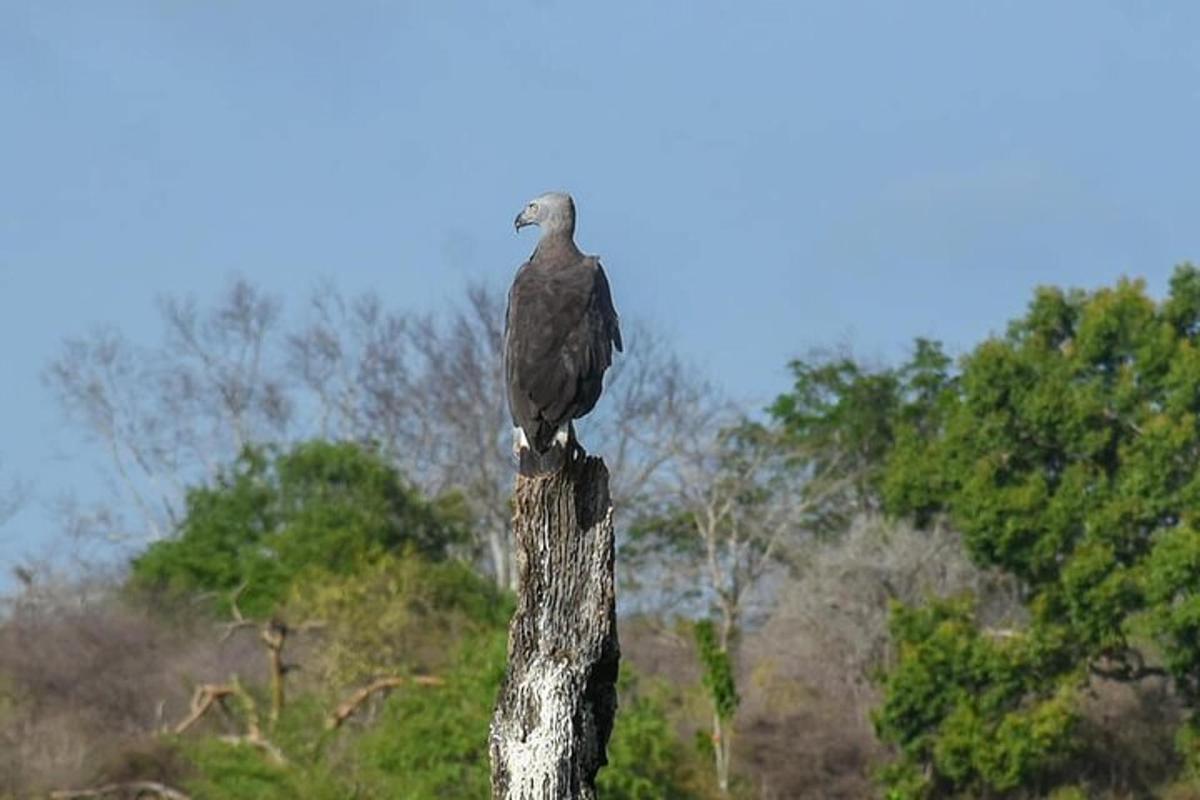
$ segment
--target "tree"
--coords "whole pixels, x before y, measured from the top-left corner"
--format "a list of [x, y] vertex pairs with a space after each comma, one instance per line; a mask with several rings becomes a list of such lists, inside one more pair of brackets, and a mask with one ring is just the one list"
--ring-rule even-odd
[[[317, 399], [321, 435], [379, 442], [383, 452], [430, 494], [458, 491], [472, 512], [472, 557], [483, 564], [502, 588], [515, 589], [516, 575], [511, 559], [512, 424], [507, 407], [502, 354], [505, 308], [503, 295], [481, 283], [468, 285], [464, 300], [441, 316], [387, 312], [378, 296], [368, 294], [349, 299], [327, 287], [313, 297], [308, 325], [289, 338], [289, 371]], [[694, 407], [710, 390], [670, 351], [662, 337], [644, 325], [626, 324], [628, 348], [607, 376], [604, 401], [581, 425], [581, 438], [593, 452], [603, 453], [612, 467], [614, 501], [627, 509], [645, 498], [650, 477], [671, 457], [671, 445]]]
[[[1029, 617], [1028, 625], [997, 638], [979, 627], [968, 606], [934, 606], [924, 611], [898, 611], [894, 628], [902, 641], [900, 659], [885, 683], [888, 697], [880, 716], [880, 733], [900, 746], [900, 772], [930, 776], [922, 791], [938, 786], [959, 791], [996, 791], [1043, 777], [1061, 754], [1077, 688], [1096, 679], [1135, 681], [1167, 673], [1196, 712], [1195, 675], [1200, 673], [1194, 593], [1197, 578], [1200, 427], [1200, 271], [1188, 264], [1176, 269], [1167, 299], [1156, 303], [1139, 280], [1092, 292], [1038, 289], [1026, 315], [1011, 324], [1006, 335], [986, 340], [967, 357], [939, 424], [920, 435], [902, 435], [884, 481], [890, 509], [924, 518], [944, 513], [960, 531], [975, 563], [1005, 571], [1021, 584]], [[939, 696], [922, 702], [919, 715], [899, 713], [928, 674], [940, 680]], [[1017, 746], [1003, 770], [994, 769], [1007, 733], [1023, 731], [1038, 739], [1038, 747]], [[984, 699], [965, 710], [954, 693], [973, 693]], [[957, 669], [960, 657], [986, 668]]]
[[[511, 424], [506, 406], [501, 354], [505, 304], [501, 291], [482, 283], [469, 284], [461, 301], [434, 315], [390, 309], [377, 293], [348, 296], [328, 284], [314, 292], [305, 319], [288, 324], [279, 299], [243, 280], [236, 280], [210, 308], [189, 299], [166, 297], [159, 302], [164, 332], [160, 344], [139, 347], [110, 327], [67, 341], [44, 377], [66, 412], [103, 450], [116, 501], [70, 506], [69, 526], [136, 544], [168, 537], [181, 520], [188, 486], [211, 479], [247, 445], [287, 446], [307, 439], [350, 440], [371, 446], [430, 497], [458, 492], [472, 518], [467, 539], [459, 543], [457, 554], [489, 571], [499, 587], [513, 589], [516, 577], [511, 561]], [[643, 501], [652, 476], [670, 456], [672, 443], [695, 402], [711, 392], [652, 329], [635, 321], [625, 324], [629, 349], [607, 375], [605, 401], [581, 426], [582, 439], [594, 452], [603, 452], [613, 469], [613, 496], [623, 509]]]
[[842, 530], [853, 513], [877, 513], [883, 506], [882, 483], [887, 459], [891, 456], [900, 430], [923, 432], [937, 419], [946, 390], [951, 386], [950, 361], [938, 342], [917, 338], [911, 358], [899, 367], [870, 368], [849, 354], [816, 352], [806, 359], [797, 359], [789, 364], [795, 380], [792, 390], [778, 397], [768, 411], [791, 439], [820, 463], [817, 468], [827, 471], [835, 466], [837, 475], [848, 479], [844, 496], [831, 499], [823, 513], [828, 530]]
[[1078, 715], [1079, 676], [1061, 670], [1054, 662], [1058, 644], [1036, 635], [993, 634], [977, 626], [973, 604], [969, 599], [956, 601], [935, 601], [921, 610], [898, 606], [891, 620], [892, 638], [899, 655], [884, 684], [886, 696], [874, 719], [880, 737], [898, 747], [902, 756], [882, 773], [889, 797], [968, 796], [1025, 789], [1045, 795], [1052, 769], [1062, 763], [1070, 753]]
[[368, 557], [344, 574], [324, 576], [321, 580], [294, 588], [286, 606], [288, 618], [323, 620], [324, 645], [307, 659], [306, 674], [318, 677], [326, 685], [340, 687], [364, 685], [381, 677], [412, 672], [442, 674], [454, 653], [446, 650], [446, 637], [465, 638], [502, 630], [512, 612], [512, 599], [462, 562], [451, 560], [432, 562], [409, 553]]
[[978, 598], [979, 614], [988, 625], [1007, 628], [1023, 617], [1013, 580], [974, 565], [963, 550], [960, 535], [944, 524], [920, 530], [902, 520], [873, 515], [855, 516], [845, 532], [807, 547], [793, 579], [778, 587], [778, 601], [755, 638], [755, 656], [828, 698], [865, 724], [869, 723], [868, 711], [877, 701], [876, 678], [895, 653], [896, 643], [889, 633], [889, 615], [894, 603], [916, 605], [931, 597], [959, 596], [967, 592]]
[[[845, 488], [846, 478], [837, 459], [815, 460], [777, 430], [736, 418], [714, 430], [711, 422], [722, 418], [716, 413], [674, 441], [674, 453], [653, 489], [660, 502], [634, 524], [623, 554], [630, 568], [677, 581], [683, 596], [700, 618], [694, 632], [712, 709], [711, 738], [714, 767], [722, 793], [729, 791], [732, 754], [732, 722], [738, 701], [735, 676], [740, 635], [753, 594], [772, 570], [791, 563], [813, 530], [814, 512]], [[662, 581], [657, 590], [668, 594], [672, 586]]]
[[155, 542], [133, 561], [130, 583], [137, 590], [164, 591], [170, 594], [216, 592], [222, 598], [244, 584], [243, 611], [259, 616], [271, 613], [301, 574], [318, 569], [340, 575], [356, 569], [365, 559], [410, 549], [436, 559], [462, 536], [462, 516], [452, 498], [433, 504], [403, 482], [398, 472], [377, 454], [356, 444], [315, 441], [300, 444], [285, 452], [251, 448], [211, 483], [188, 491], [186, 509], [178, 537]]
[[492, 797], [496, 800], [539, 800], [546, 797], [596, 800], [596, 775], [604, 765], [617, 707], [616, 687], [620, 655], [617, 637], [613, 515], [606, 467], [600, 458], [586, 456], [570, 459], [556, 473], [518, 477], [514, 497], [514, 537], [519, 574], [516, 609], [509, 627], [508, 665], [496, 704], [489, 735]]
[[27, 499], [29, 492], [29, 486], [18, 477], [10, 477], [5, 485], [0, 486], [0, 528], [14, 517], [22, 508]]
[[[66, 412], [106, 452], [116, 493], [136, 510], [140, 523], [137, 530], [123, 532], [122, 538], [136, 542], [165, 538], [178, 522], [187, 484], [213, 477], [219, 468], [249, 444], [281, 440], [291, 420], [292, 406], [271, 358], [272, 337], [279, 324], [279, 301], [239, 279], [209, 311], [200, 313], [194, 301], [166, 298], [159, 302], [165, 338], [158, 348], [136, 347], [112, 327], [101, 327], [88, 336], [67, 340], [59, 357], [49, 364], [43, 378]], [[120, 517], [107, 507], [98, 516], [114, 521]]]

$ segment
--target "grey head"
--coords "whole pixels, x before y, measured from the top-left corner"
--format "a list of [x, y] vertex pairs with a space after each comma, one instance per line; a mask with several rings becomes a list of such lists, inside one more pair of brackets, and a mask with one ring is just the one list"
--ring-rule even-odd
[[517, 231], [528, 225], [540, 226], [542, 238], [557, 234], [564, 234], [569, 237], [573, 236], [575, 224], [575, 208], [573, 200], [568, 194], [560, 192], [549, 192], [532, 199], [515, 219], [515, 226]]

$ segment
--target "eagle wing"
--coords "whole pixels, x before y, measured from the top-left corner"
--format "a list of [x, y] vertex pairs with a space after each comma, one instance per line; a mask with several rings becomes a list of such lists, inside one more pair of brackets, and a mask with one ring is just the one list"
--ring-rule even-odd
[[604, 371], [611, 365], [613, 346], [620, 352], [622, 345], [618, 319], [607, 280], [598, 260], [587, 257], [568, 264], [548, 264], [531, 260], [520, 268], [510, 291], [506, 318], [505, 355], [509, 400], [514, 424], [522, 428], [535, 448], [545, 452], [559, 427], [591, 411], [600, 395]]

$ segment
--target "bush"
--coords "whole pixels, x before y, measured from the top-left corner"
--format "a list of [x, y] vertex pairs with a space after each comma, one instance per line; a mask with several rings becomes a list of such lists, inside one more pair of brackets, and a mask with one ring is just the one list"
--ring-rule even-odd
[[355, 444], [310, 441], [281, 454], [268, 449], [249, 449], [209, 486], [194, 488], [187, 494], [186, 513], [176, 538], [155, 543], [133, 561], [129, 585], [136, 590], [162, 592], [175, 596], [215, 591], [224, 605], [235, 588], [245, 584], [239, 607], [249, 616], [270, 614], [302, 573], [316, 568], [345, 575], [367, 560], [407, 548], [433, 559], [442, 557], [449, 546], [462, 538], [464, 518], [452, 497], [432, 504], [404, 483], [397, 471], [372, 451]]
[[355, 685], [380, 676], [413, 672], [440, 673], [452, 659], [454, 650], [446, 644], [484, 632], [503, 630], [512, 610], [512, 599], [462, 563], [453, 561], [432, 562], [412, 553], [401, 555], [385, 555], [364, 562], [353, 572], [312, 581], [295, 590], [286, 610], [288, 619], [317, 619], [324, 622], [323, 645], [315, 651], [308, 672], [318, 675], [326, 686], [337, 689]]

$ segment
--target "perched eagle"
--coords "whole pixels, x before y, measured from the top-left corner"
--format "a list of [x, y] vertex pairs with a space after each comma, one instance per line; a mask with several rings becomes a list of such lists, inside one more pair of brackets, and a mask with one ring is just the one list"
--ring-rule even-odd
[[557, 472], [578, 447], [571, 421], [590, 413], [601, 393], [604, 372], [612, 363], [612, 351], [623, 349], [617, 316], [604, 272], [597, 257], [584, 255], [574, 244], [575, 208], [571, 196], [553, 191], [530, 201], [515, 219], [516, 229], [535, 224], [541, 228], [541, 237], [530, 259], [519, 268], [509, 293], [504, 345], [505, 369], [509, 404], [514, 426], [514, 450], [523, 476]]

